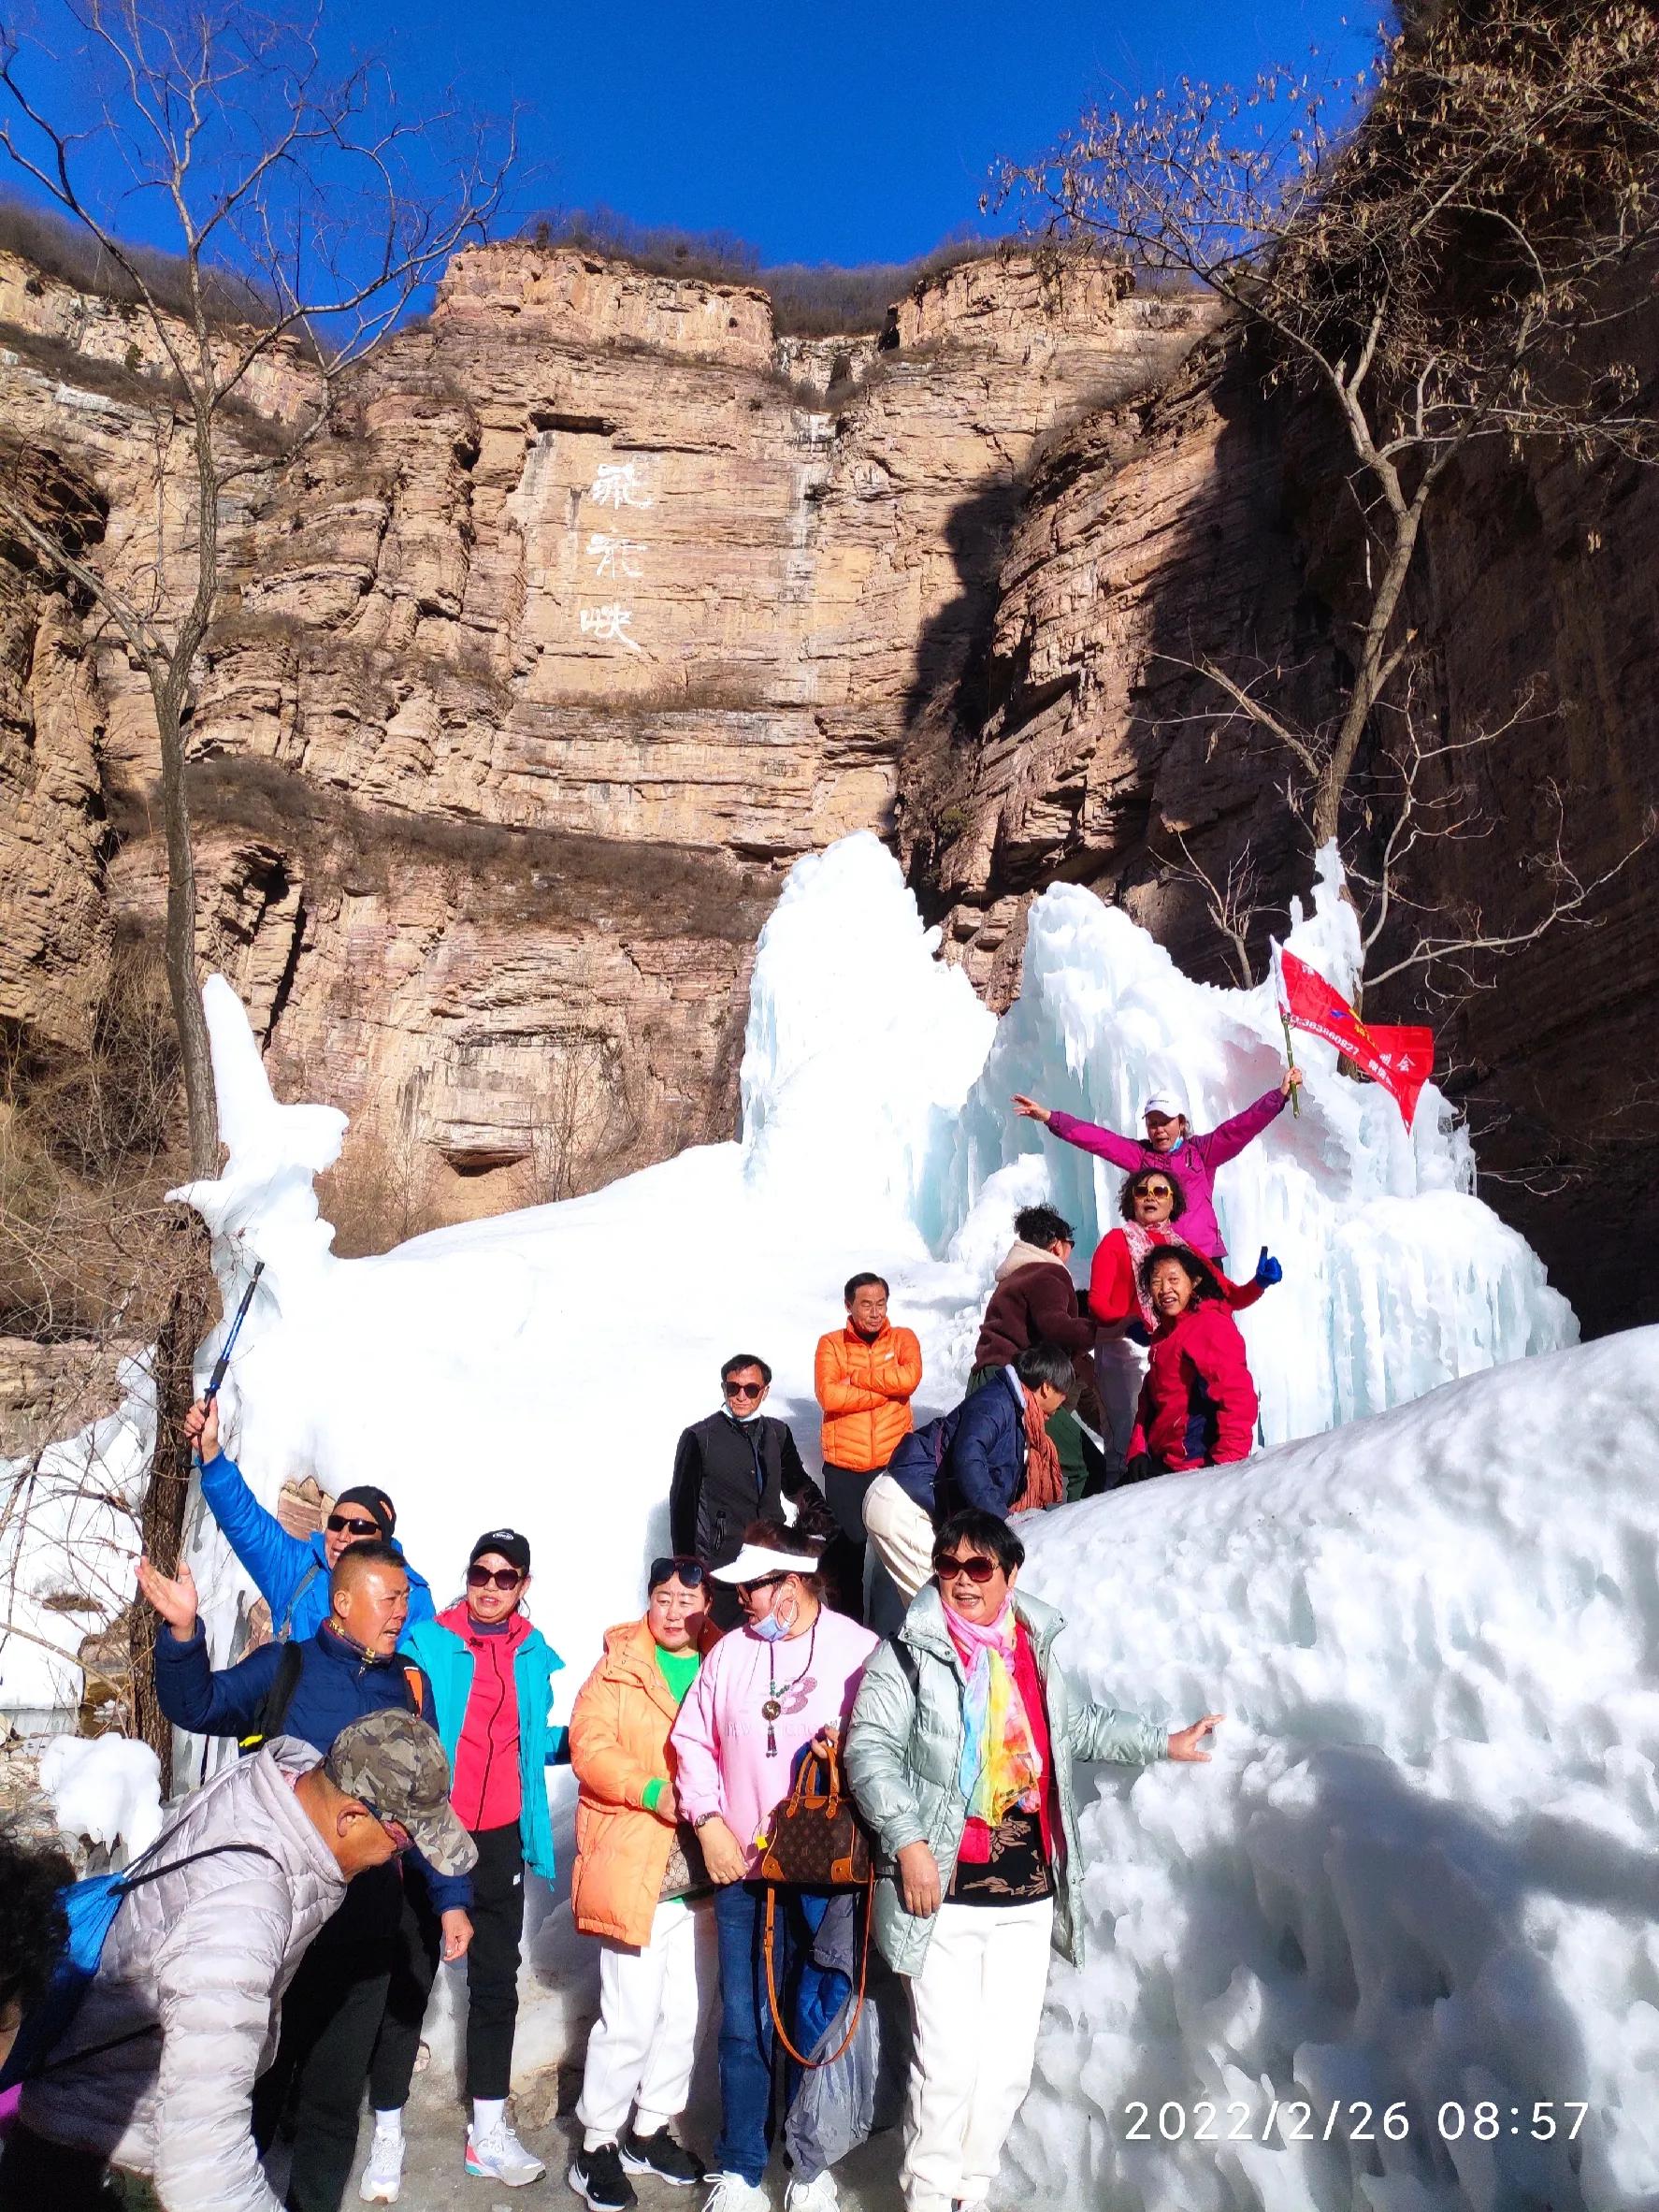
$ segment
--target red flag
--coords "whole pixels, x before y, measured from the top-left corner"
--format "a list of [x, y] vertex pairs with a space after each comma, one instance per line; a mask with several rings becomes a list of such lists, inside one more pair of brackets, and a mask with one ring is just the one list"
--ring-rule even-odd
[[1366, 1025], [1319, 973], [1287, 951], [1279, 952], [1282, 1003], [1287, 1020], [1333, 1043], [1368, 1077], [1388, 1090], [1395, 1099], [1407, 1126], [1410, 1126], [1420, 1092], [1433, 1072], [1434, 1032], [1425, 1026]]

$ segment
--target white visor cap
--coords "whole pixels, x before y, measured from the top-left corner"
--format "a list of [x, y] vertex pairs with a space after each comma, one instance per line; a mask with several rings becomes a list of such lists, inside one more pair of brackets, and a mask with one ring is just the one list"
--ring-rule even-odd
[[734, 1584], [755, 1582], [776, 1573], [812, 1574], [817, 1570], [819, 1560], [817, 1554], [786, 1554], [746, 1542], [732, 1562], [710, 1570], [712, 1579]]

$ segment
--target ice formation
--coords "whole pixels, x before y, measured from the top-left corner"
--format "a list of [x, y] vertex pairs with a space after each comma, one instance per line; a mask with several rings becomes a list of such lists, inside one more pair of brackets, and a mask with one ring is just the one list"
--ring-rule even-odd
[[1003, 2201], [1129, 2211], [1534, 2212], [1652, 2205], [1659, 2190], [1659, 1875], [1655, 1872], [1659, 1504], [1659, 1328], [1469, 1379], [1382, 1416], [1244, 1464], [1105, 1497], [1046, 1519], [1030, 1534], [1026, 1581], [1068, 1618], [1062, 1651], [1097, 1697], [1171, 1718], [1224, 1712], [1212, 1765], [1098, 1771], [1099, 1790], [1084, 1819], [1089, 1956], [1081, 1973], [1056, 1962], [1032, 2093], [1017, 2124]]
[[[330, 1490], [372, 1479], [395, 1496], [404, 1544], [446, 1603], [480, 1528], [511, 1520], [533, 1545], [532, 1611], [568, 1663], [559, 1696], [567, 1709], [611, 1625], [640, 1606], [645, 1562], [667, 1543], [666, 1486], [677, 1431], [716, 1406], [721, 1358], [754, 1349], [775, 1366], [772, 1402], [816, 1465], [812, 1354], [853, 1268], [877, 1265], [925, 1349], [922, 1416], [954, 1403], [971, 1361], [979, 1314], [1017, 1205], [1050, 1194], [1089, 1229], [1107, 1218], [1118, 1178], [1010, 1114], [1016, 1089], [1130, 1127], [1146, 1087], [1178, 1082], [1201, 1122], [1246, 1105], [1283, 1065], [1268, 997], [1197, 987], [1124, 918], [1073, 886], [1049, 890], [1031, 909], [1025, 995], [998, 1023], [942, 963], [887, 850], [863, 835], [798, 865], [757, 948], [743, 1077], [743, 1141], [694, 1149], [586, 1198], [431, 1234], [374, 1260], [335, 1260], [311, 1179], [337, 1153], [343, 1123], [330, 1108], [277, 1103], [235, 996], [210, 985], [208, 1005], [227, 1165], [190, 1194], [210, 1225], [227, 1313], [257, 1257], [267, 1264], [223, 1398], [229, 1440], [260, 1496], [306, 1472]], [[1571, 1682], [1630, 1637], [1650, 1587], [1628, 1564], [1602, 1595], [1526, 1516], [1544, 1496], [1509, 1482], [1525, 1448], [1546, 1442], [1555, 1483], [1611, 1484], [1617, 1470], [1564, 1453], [1565, 1420], [1535, 1429], [1540, 1377], [1610, 1374], [1611, 1348], [1491, 1376], [1424, 1399], [1436, 1383], [1570, 1342], [1574, 1323], [1534, 1256], [1472, 1193], [1472, 1162], [1431, 1090], [1407, 1135], [1391, 1100], [1335, 1077], [1323, 1047], [1307, 1044], [1308, 1103], [1222, 1174], [1222, 1222], [1245, 1266], [1265, 1240], [1285, 1259], [1288, 1279], [1248, 1319], [1271, 1435], [1314, 1438], [1224, 1477], [1186, 1478], [1065, 1513], [1037, 1537], [1033, 1568], [1080, 1619], [1073, 1648], [1103, 1686], [1183, 1713], [1218, 1696], [1234, 1714], [1223, 1757], [1210, 1772], [1123, 1781], [1106, 1774], [1090, 1822], [1095, 1959], [1086, 1977], [1058, 1975], [1043, 2050], [1045, 2091], [1019, 2153], [1042, 2204], [1095, 2205], [1099, 2191], [1058, 2185], [1038, 2147], [1082, 2075], [1115, 2097], [1130, 2044], [1158, 2047], [1161, 2080], [1201, 2079], [1207, 2035], [1278, 2065], [1264, 2022], [1291, 2018], [1252, 1950], [1264, 1922], [1251, 1844], [1308, 1908], [1294, 1935], [1320, 1970], [1332, 1951], [1326, 1873], [1293, 1816], [1308, 1771], [1329, 1803], [1351, 1804], [1372, 1760], [1451, 1786], [1501, 1820], [1516, 1776], [1568, 1757], [1542, 1734], [1560, 1709], [1499, 1692], [1540, 1661], [1509, 1644], [1541, 1574], [1576, 1635]], [[593, 1947], [570, 1937], [565, 1903], [537, 1887], [519, 2059], [527, 2069], [563, 2058], [592, 2004]], [[1163, 1985], [1162, 2009], [1132, 2017], [1137, 1985], [1110, 1928], [1161, 1884], [1218, 1953], [1214, 1977]], [[1612, 1718], [1581, 1713], [1586, 1817], [1617, 1827], [1652, 1782], [1633, 1751], [1594, 1785], [1595, 1747], [1642, 1725], [1631, 1692]], [[217, 1655], [232, 1652], [249, 1592], [208, 1520], [195, 1519], [191, 1549]], [[1394, 2048], [1372, 1984], [1363, 2017], [1320, 1995], [1302, 2041]], [[1349, 924], [1328, 880], [1291, 943], [1340, 982]], [[1138, 2203], [1172, 2207], [1257, 2201], [1186, 2193], [1191, 2176], [1158, 2147]], [[1104, 2172], [1100, 2100], [1067, 2119], [1076, 2175]], [[1249, 1670], [1272, 1590], [1288, 1625], [1257, 1675]], [[1266, 2201], [1349, 2211], [1322, 2167], [1306, 2191]], [[1584, 1990], [1614, 1989], [1607, 1958], [1575, 1935]], [[1419, 1404], [1327, 1438], [1313, 1432], [1409, 1397]], [[1087, 1621], [1074, 1571], [1087, 1554], [1099, 1580]], [[554, 1798], [568, 1861], [570, 1780], [560, 1772]], [[1485, 2022], [1503, 2002], [1483, 1985], [1462, 2010]], [[49, 1595], [52, 1568], [31, 1551], [23, 1581]], [[1236, 2024], [1214, 2024], [1242, 1958]], [[1156, 1916], [1132, 1929], [1147, 1958], [1161, 1957]], [[1268, 1827], [1208, 1828], [1218, 1806]], [[1376, 2206], [1435, 2204], [1402, 2186]], [[15, 1639], [0, 1646], [9, 1703]], [[1493, 1593], [1475, 1599], [1477, 1560]]]
[[161, 1825], [160, 1771], [156, 1754], [145, 1743], [112, 1734], [85, 1739], [60, 1733], [46, 1744], [39, 1762], [39, 1785], [51, 1802], [58, 1826], [65, 1834], [108, 1847], [123, 1844], [128, 1858], [138, 1856], [154, 1841]]

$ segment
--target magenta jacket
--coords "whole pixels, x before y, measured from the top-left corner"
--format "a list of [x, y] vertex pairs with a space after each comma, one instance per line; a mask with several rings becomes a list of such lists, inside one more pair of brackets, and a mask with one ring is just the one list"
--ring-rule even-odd
[[1178, 1223], [1179, 1237], [1200, 1252], [1219, 1262], [1226, 1252], [1215, 1216], [1212, 1192], [1215, 1173], [1265, 1130], [1288, 1102], [1277, 1087], [1210, 1133], [1188, 1136], [1172, 1151], [1159, 1152], [1139, 1139], [1126, 1138], [1059, 1110], [1051, 1112], [1047, 1127], [1063, 1140], [1106, 1160], [1129, 1173], [1156, 1166], [1166, 1169], [1182, 1189], [1186, 1209]]

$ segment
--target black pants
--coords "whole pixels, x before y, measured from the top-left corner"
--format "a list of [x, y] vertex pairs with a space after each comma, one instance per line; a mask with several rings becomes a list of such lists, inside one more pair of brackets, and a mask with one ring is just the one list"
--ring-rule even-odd
[[36, 2134], [21, 2124], [15, 2124], [0, 2153], [0, 2212], [113, 2212], [115, 2201], [105, 2190], [107, 2161], [90, 2152], [60, 2147]]
[[858, 1472], [825, 1462], [822, 1469], [825, 1498], [837, 1524], [837, 1533], [825, 1548], [820, 1568], [828, 1581], [831, 1608], [858, 1622], [864, 1620], [864, 1585], [866, 1540], [862, 1513], [864, 1495], [880, 1469]]
[[[509, 2092], [517, 2007], [524, 1907], [523, 1863], [519, 1826], [471, 1831], [480, 1855], [472, 1875], [474, 1935], [468, 1955], [467, 2093], [473, 2098], [504, 2099]], [[440, 1955], [440, 1927], [421, 1885], [410, 1882], [387, 2002], [370, 2074], [370, 2101], [375, 2111], [400, 2109], [409, 2096], [426, 2010]]]
[[338, 2212], [352, 2176], [363, 2094], [385, 2005], [398, 1924], [400, 1885], [397, 1869], [387, 1865], [354, 1877], [344, 1902], [308, 1948], [283, 2002], [278, 2058], [254, 2088], [252, 2133], [263, 2153], [288, 2116], [293, 2119], [293, 2154], [286, 2205], [290, 2212]]

